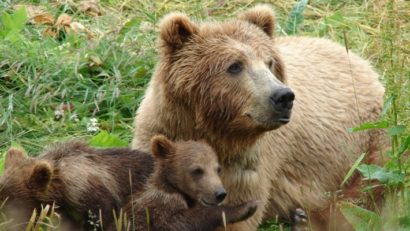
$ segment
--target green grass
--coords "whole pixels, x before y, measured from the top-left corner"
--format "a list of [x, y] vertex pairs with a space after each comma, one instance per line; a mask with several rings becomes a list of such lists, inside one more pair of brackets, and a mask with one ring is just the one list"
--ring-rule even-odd
[[[71, 34], [60, 31], [55, 38], [43, 34], [50, 25], [26, 24], [25, 18], [17, 13], [10, 0], [0, 1], [0, 11], [3, 15], [0, 28], [0, 153], [4, 153], [13, 143], [18, 143], [31, 154], [37, 153], [46, 145], [52, 142], [82, 137], [88, 140], [97, 133], [86, 130], [91, 118], [98, 118], [98, 128], [114, 134], [127, 143], [131, 142], [133, 117], [156, 62], [156, 27], [162, 15], [173, 10], [182, 11], [199, 20], [209, 18], [223, 19], [233, 16], [257, 2], [251, 1], [205, 1], [166, 1], [130, 0], [126, 1], [110, 0], [100, 2], [102, 16], [94, 17], [80, 11], [75, 3], [59, 4], [42, 0], [20, 1], [19, 4], [43, 6], [44, 10], [56, 18], [63, 13], [70, 15], [74, 21], [83, 25], [87, 31]], [[410, 224], [409, 200], [410, 196], [408, 170], [410, 164], [400, 151], [405, 147], [410, 131], [410, 4], [405, 1], [382, 0], [354, 1], [319, 0], [309, 2], [304, 9], [292, 10], [297, 1], [277, 0], [272, 3], [277, 12], [278, 28], [277, 35], [294, 34], [325, 37], [346, 45], [352, 50], [368, 60], [374, 65], [386, 87], [386, 112], [383, 118], [392, 137], [392, 150], [388, 154], [391, 160], [383, 169], [386, 174], [392, 173], [405, 175], [404, 180], [394, 185], [387, 181], [390, 191], [388, 212], [378, 212], [377, 217], [382, 225]], [[264, 225], [263, 230], [280, 230], [275, 222]], [[62, 107], [66, 108], [62, 117], [56, 120], [55, 111]], [[10, 27], [5, 26], [6, 14], [15, 19]]]

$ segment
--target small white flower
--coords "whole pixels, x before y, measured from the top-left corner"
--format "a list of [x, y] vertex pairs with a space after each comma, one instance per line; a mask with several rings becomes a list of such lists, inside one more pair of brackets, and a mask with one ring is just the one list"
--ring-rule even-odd
[[75, 122], [79, 122], [79, 119], [77, 114], [75, 113], [73, 113], [70, 117], [69, 119], [74, 121]]
[[95, 118], [91, 118], [87, 124], [87, 132], [92, 132], [92, 133], [96, 132], [100, 130], [98, 122], [99, 121]]
[[54, 114], [55, 121], [56, 119], [57, 121], [61, 119], [64, 115], [64, 110], [60, 108], [56, 108], [58, 109], [55, 109]]

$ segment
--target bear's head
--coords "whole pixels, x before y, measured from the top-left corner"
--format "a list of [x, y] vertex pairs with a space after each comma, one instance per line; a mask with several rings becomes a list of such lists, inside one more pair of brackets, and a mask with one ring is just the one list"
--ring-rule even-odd
[[160, 180], [160, 183], [167, 188], [182, 194], [189, 204], [195, 204], [198, 202], [207, 207], [216, 206], [222, 202], [227, 194], [223, 186], [219, 175], [221, 171], [216, 154], [209, 145], [204, 142], [186, 141], [173, 142], [161, 135], [152, 137], [151, 144], [152, 153], [155, 159], [156, 173]]
[[161, 83], [167, 99], [175, 102], [175, 104], [191, 112], [197, 128], [211, 132], [222, 132], [226, 135], [239, 133], [250, 134], [255, 131], [265, 131], [275, 129], [289, 122], [294, 96], [293, 92], [285, 85], [286, 79], [284, 65], [275, 47], [273, 34], [275, 27], [275, 20], [273, 12], [268, 6], [257, 6], [241, 14], [235, 19], [223, 22], [197, 23], [190, 20], [186, 15], [179, 13], [172, 13], [164, 17], [160, 26], [160, 35], [159, 39], [161, 59], [154, 76]]
[[[52, 167], [48, 162], [28, 157], [21, 149], [12, 148], [7, 151], [5, 159], [5, 169], [4, 173], [0, 178], [0, 203], [2, 203], [1, 212], [5, 215], [7, 219], [13, 219], [13, 224], [22, 224], [24, 228], [24, 223], [28, 221], [32, 214], [34, 209], [40, 210], [42, 202], [46, 201], [50, 195], [47, 195], [53, 172]], [[17, 230], [21, 230], [23, 227], [16, 227]]]

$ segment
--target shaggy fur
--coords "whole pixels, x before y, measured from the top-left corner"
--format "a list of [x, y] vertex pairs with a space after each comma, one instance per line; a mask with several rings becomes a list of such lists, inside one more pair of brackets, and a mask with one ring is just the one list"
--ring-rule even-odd
[[[347, 129], [378, 118], [381, 110], [384, 91], [373, 68], [367, 62], [338, 44], [322, 38], [292, 37], [275, 38], [272, 34], [275, 22], [272, 10], [267, 6], [258, 6], [241, 14], [238, 18], [222, 22], [196, 23], [181, 14], [171, 14], [165, 17], [160, 27], [160, 59], [135, 119], [135, 129], [132, 147], [149, 152], [149, 140], [156, 134], [163, 134], [174, 140], [205, 139], [217, 153], [223, 170], [222, 181], [229, 194], [224, 203], [234, 206], [253, 199], [262, 199], [262, 205], [250, 220], [230, 226], [231, 230], [255, 230], [263, 218], [289, 218], [296, 208], [301, 207], [308, 211], [312, 223], [328, 222], [334, 192], [343, 189], [340, 185], [349, 168], [361, 153], [367, 152], [368, 162], [376, 162], [380, 144], [380, 131], [349, 133]], [[296, 95], [289, 124], [283, 126], [273, 120], [268, 100], [271, 93], [287, 84]], [[234, 63], [240, 63], [242, 70], [237, 76], [228, 72]], [[352, 187], [358, 187], [355, 182]]]
[[[127, 201], [132, 192], [137, 192], [141, 190], [153, 168], [153, 160], [150, 155], [125, 148], [103, 149], [94, 149], [81, 142], [73, 141], [67, 143], [57, 144], [50, 148], [37, 157], [33, 158], [26, 156], [21, 150], [11, 149], [7, 152], [4, 175], [0, 178], [0, 202], [7, 201], [2, 209], [8, 218], [13, 218], [16, 225], [11, 226], [17, 230], [23, 229], [19, 225], [25, 225], [35, 208], [38, 212], [42, 205], [55, 203], [58, 211], [62, 216], [62, 221], [70, 228], [66, 230], [90, 230], [89, 222], [98, 223], [100, 211], [105, 226], [111, 222], [113, 211], [122, 207]], [[130, 187], [130, 175], [131, 174], [132, 188]]]
[[155, 161], [155, 169], [147, 184], [146, 189], [143, 193], [134, 196], [135, 199], [126, 206], [125, 210], [134, 223], [133, 227], [137, 230], [168, 231], [211, 231], [223, 225], [223, 219], [222, 214], [225, 213], [226, 220], [227, 224], [245, 220], [253, 215], [257, 207], [257, 201], [251, 201], [238, 206], [217, 206], [224, 198], [224, 196], [218, 200], [217, 195], [218, 190], [224, 191], [220, 178], [219, 179], [220, 169], [216, 155], [210, 147], [202, 142], [186, 141], [172, 142], [163, 136], [155, 136], [152, 140], [152, 151]]

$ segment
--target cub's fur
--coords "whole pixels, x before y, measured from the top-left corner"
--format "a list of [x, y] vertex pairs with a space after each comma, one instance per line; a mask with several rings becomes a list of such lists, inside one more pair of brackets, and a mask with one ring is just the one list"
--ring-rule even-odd
[[0, 181], [0, 202], [7, 201], [1, 211], [9, 218], [14, 220], [10, 229], [20, 230], [24, 228], [34, 209], [38, 211], [43, 205], [56, 203], [57, 212], [61, 214], [64, 225], [68, 227], [67, 230], [87, 230], [92, 228], [90, 222], [96, 223], [100, 226], [99, 216], [101, 212], [103, 223], [106, 227], [112, 220], [113, 211], [122, 207], [127, 201], [132, 192], [137, 192], [141, 190], [153, 169], [153, 160], [150, 155], [126, 148], [96, 149], [90, 147], [84, 143], [75, 141], [55, 145], [36, 157], [28, 157], [20, 150], [12, 148], [6, 154], [5, 172]]
[[210, 147], [204, 143], [191, 141], [172, 142], [163, 136], [155, 136], [152, 140], [151, 146], [153, 155], [155, 160], [155, 169], [149, 180], [144, 192], [135, 196], [135, 200], [127, 206], [125, 210], [132, 219], [137, 230], [166, 231], [211, 231], [223, 225], [222, 213], [225, 213], [227, 224], [244, 220], [253, 215], [257, 207], [257, 201], [252, 201], [236, 206], [218, 206], [224, 199], [226, 194], [219, 177], [220, 168], [217, 159], [216, 155]]

